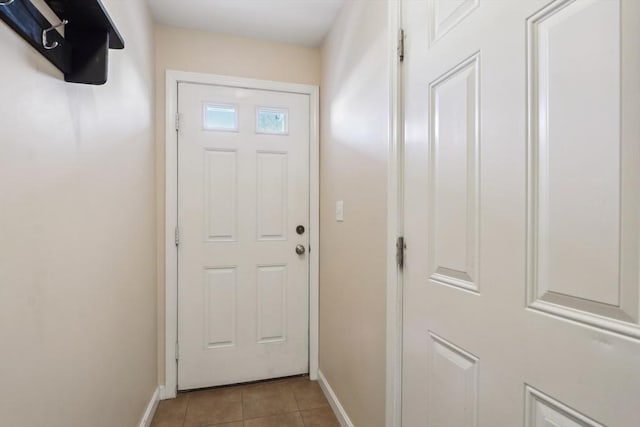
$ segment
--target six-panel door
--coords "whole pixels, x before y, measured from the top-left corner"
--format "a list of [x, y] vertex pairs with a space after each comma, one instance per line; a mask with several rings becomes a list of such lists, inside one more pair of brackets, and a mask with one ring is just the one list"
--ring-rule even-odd
[[438, 427], [591, 426], [636, 427], [640, 418], [640, 227], [640, 3], [634, 0], [427, 0], [405, 0], [404, 7], [407, 52], [405, 58], [405, 218], [407, 246], [404, 289], [403, 382], [403, 425]]
[[[308, 255], [296, 253], [296, 246], [309, 247], [309, 96], [241, 88], [179, 83], [180, 130], [178, 134], [179, 174], [178, 212], [180, 232], [178, 255], [179, 314], [178, 336], [179, 342], [178, 387], [182, 390], [308, 373]], [[296, 229], [301, 224], [306, 230], [299, 234]]]

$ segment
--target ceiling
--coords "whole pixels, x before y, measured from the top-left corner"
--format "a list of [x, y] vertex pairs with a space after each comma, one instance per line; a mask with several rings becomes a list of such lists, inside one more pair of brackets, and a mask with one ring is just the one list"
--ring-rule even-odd
[[159, 23], [171, 26], [287, 43], [313, 47], [319, 46], [330, 28], [344, 0], [148, 0], [154, 17]]

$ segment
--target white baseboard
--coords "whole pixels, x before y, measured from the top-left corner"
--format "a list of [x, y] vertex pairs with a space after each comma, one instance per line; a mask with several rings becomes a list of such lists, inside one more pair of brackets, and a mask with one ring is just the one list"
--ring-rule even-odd
[[327, 380], [320, 370], [318, 370], [318, 382], [336, 416], [342, 427], [354, 427], [354, 425], [349, 418], [345, 410], [339, 401], [337, 397], [329, 384]]
[[144, 414], [140, 422], [139, 427], [150, 427], [158, 405], [160, 398], [161, 388], [159, 385], [154, 392], [148, 404]]

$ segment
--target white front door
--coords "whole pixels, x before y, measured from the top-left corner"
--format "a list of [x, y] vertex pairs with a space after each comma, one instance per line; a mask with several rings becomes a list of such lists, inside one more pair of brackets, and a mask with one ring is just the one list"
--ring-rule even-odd
[[405, 59], [405, 227], [407, 248], [405, 273], [403, 335], [403, 427], [569, 427], [586, 426], [637, 427], [640, 423], [640, 4], [637, 0], [405, 0], [404, 11], [407, 49]]
[[178, 258], [178, 388], [182, 390], [308, 373], [309, 277], [309, 155], [310, 127], [308, 95], [219, 86], [180, 83], [178, 89], [178, 106], [180, 121], [178, 136], [178, 213], [179, 235]]

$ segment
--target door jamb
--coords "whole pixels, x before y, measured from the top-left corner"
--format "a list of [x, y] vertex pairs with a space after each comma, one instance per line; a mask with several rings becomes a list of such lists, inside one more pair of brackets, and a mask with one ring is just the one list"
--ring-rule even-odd
[[174, 398], [177, 394], [177, 371], [176, 350], [178, 322], [177, 250], [174, 233], [177, 225], [177, 191], [178, 187], [177, 160], [177, 133], [175, 124], [178, 99], [178, 83], [188, 83], [217, 85], [303, 94], [310, 95], [310, 131], [309, 172], [310, 220], [309, 281], [309, 375], [312, 380], [317, 379], [318, 371], [319, 294], [319, 87], [317, 86], [190, 72], [167, 70], [165, 80], [166, 87], [165, 108], [165, 255], [165, 383], [162, 389], [162, 399]]
[[387, 238], [388, 244], [387, 263], [386, 368], [386, 418], [385, 423], [386, 427], [400, 427], [402, 423], [402, 353], [403, 331], [403, 273], [396, 263], [396, 239], [404, 234], [404, 125], [403, 102], [403, 72], [398, 50], [402, 26], [402, 4], [404, 0], [393, 0], [388, 3], [389, 50], [389, 76], [390, 80], [389, 95], [389, 147], [387, 193]]

